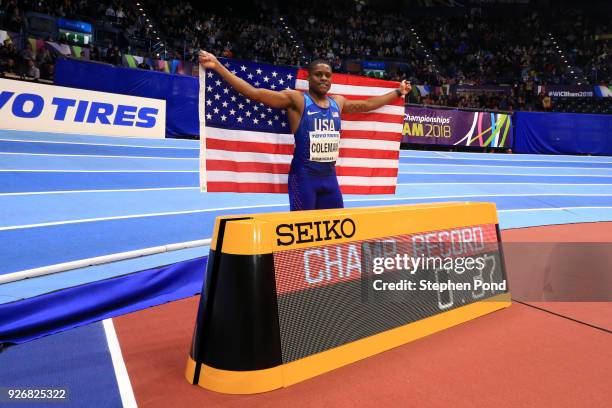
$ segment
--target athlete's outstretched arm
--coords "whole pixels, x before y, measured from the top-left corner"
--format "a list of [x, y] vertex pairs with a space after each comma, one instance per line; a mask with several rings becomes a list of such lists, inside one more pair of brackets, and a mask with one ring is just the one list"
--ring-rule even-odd
[[409, 81], [403, 80], [400, 84], [399, 88], [386, 94], [374, 97], [364, 100], [350, 100], [338, 95], [333, 97], [339, 102], [340, 108], [343, 113], [354, 113], [371, 111], [383, 106], [400, 97], [403, 97], [409, 93], [412, 88]]
[[214, 55], [205, 51], [200, 51], [199, 58], [199, 62], [201, 66], [207, 69], [213, 69], [238, 92], [246, 97], [274, 108], [280, 109], [295, 108], [298, 91], [290, 90], [285, 90], [280, 92], [264, 89], [254, 87], [247, 82], [232, 73], [222, 64], [218, 60]]

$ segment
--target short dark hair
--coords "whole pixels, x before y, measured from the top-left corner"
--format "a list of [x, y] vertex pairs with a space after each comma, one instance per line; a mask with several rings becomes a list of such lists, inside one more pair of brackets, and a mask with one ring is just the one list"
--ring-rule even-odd
[[316, 59], [309, 63], [307, 70], [310, 75], [316, 66], [321, 64], [329, 66], [331, 70], [332, 67], [331, 62], [330, 64], [327, 60], [321, 59]]

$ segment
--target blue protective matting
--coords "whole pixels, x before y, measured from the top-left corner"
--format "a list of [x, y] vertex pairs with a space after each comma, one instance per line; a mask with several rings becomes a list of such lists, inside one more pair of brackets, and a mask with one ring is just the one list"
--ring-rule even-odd
[[24, 346], [15, 346], [9, 347], [0, 352], [0, 388], [4, 392], [7, 386], [14, 389], [64, 389], [67, 393], [67, 399], [54, 401], [37, 403], [33, 400], [9, 403], [6, 399], [0, 400], [0, 406], [30, 407], [34, 408], [54, 406], [63, 407], [118, 407], [122, 406], [113, 366], [107, 345], [107, 339], [101, 321], [90, 325], [33, 341]]

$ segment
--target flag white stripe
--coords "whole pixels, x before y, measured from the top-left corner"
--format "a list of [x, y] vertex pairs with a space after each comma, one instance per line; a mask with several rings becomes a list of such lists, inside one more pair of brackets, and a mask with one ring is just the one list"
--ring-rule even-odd
[[353, 148], [362, 149], [377, 150], [398, 151], [400, 146], [400, 142], [386, 141], [377, 140], [361, 139], [344, 139], [344, 138], [340, 140], [340, 148]]
[[[332, 85], [329, 91], [330, 94], [351, 95], [360, 96], [374, 96], [383, 95], [388, 93], [394, 91], [394, 88], [376, 87], [367, 86], [351, 85], [332, 84]], [[296, 89], [301, 90], [308, 90], [308, 80], [298, 79], [296, 82]]]
[[388, 132], [398, 134], [402, 132], [403, 128], [403, 124], [399, 123], [376, 122], [372, 121], [350, 121], [342, 120], [342, 130], [358, 130], [367, 131]]
[[399, 164], [397, 159], [375, 159], [357, 158], [343, 157], [338, 159], [336, 163], [337, 167], [350, 167], [373, 168], [397, 168], [398, 164]]
[[[262, 183], [283, 184], [287, 184], [288, 174], [282, 174], [259, 173], [249, 172], [214, 171], [213, 171], [208, 171], [208, 182], [215, 182], [253, 183]], [[394, 186], [396, 181], [394, 177], [373, 177], [351, 176], [339, 176], [338, 178], [340, 185], [363, 186]]]
[[395, 115], [400, 116], [403, 118], [405, 113], [404, 111], [404, 107], [402, 106], [388, 105], [384, 105], [383, 107], [367, 112], [370, 113], [377, 113]]
[[294, 145], [294, 136], [291, 134], [281, 134], [262, 132], [238, 130], [225, 129], [209, 126], [208, 128], [206, 137], [211, 138], [229, 141], [251, 142], [262, 143], [267, 143], [276, 145], [281, 144]]
[[240, 162], [257, 162], [277, 164], [282, 163], [290, 163], [292, 159], [291, 155], [272, 154], [266, 153], [242, 152], [237, 152], [213, 149], [207, 149], [208, 160], [220, 160]]
[[220, 171], [208, 171], [208, 182], [223, 182], [246, 183], [264, 183], [283, 184], [287, 184], [288, 174], [257, 173], [251, 172], [242, 172]]
[[338, 180], [340, 185], [363, 186], [395, 186], [396, 182], [396, 177], [374, 177], [352, 176], [338, 176]]
[[[241, 162], [256, 162], [278, 164], [284, 163], [289, 164], [292, 159], [292, 155], [287, 155], [247, 152], [237, 152], [212, 149], [207, 149], [207, 158], [210, 160], [219, 160]], [[374, 159], [360, 158], [342, 157], [336, 162], [337, 166], [371, 168], [397, 168], [399, 163], [398, 159]]]

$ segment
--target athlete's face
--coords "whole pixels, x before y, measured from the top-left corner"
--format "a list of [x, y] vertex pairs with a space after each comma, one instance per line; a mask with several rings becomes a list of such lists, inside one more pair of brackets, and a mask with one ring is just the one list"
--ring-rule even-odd
[[314, 93], [320, 95], [325, 95], [329, 90], [331, 86], [332, 71], [330, 66], [326, 64], [317, 64], [312, 70], [309, 74], [308, 78], [309, 84], [309, 92]]

